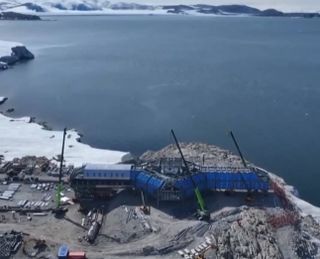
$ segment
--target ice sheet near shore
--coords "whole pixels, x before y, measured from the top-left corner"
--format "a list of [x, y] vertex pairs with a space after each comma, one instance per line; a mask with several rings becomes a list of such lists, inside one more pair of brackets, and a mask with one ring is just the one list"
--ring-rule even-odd
[[[39, 125], [35, 123], [29, 123], [30, 119], [29, 117], [25, 117], [17, 119], [10, 118], [0, 114], [0, 154], [4, 155], [5, 160], [9, 161], [14, 158], [26, 156], [44, 156], [50, 158], [57, 157], [61, 152], [62, 139], [63, 133], [60, 131], [53, 131], [45, 130]], [[128, 153], [117, 151], [106, 150], [93, 148], [86, 144], [81, 143], [76, 140], [81, 136], [74, 130], [69, 130], [67, 133], [65, 151], [65, 158], [66, 164], [72, 164], [75, 166], [80, 166], [87, 162], [94, 163], [106, 163], [111, 164], [121, 162], [122, 158]]]
[[0, 57], [5, 56], [11, 55], [11, 48], [17, 46], [23, 46], [23, 44], [22, 43], [6, 41], [0, 40]]

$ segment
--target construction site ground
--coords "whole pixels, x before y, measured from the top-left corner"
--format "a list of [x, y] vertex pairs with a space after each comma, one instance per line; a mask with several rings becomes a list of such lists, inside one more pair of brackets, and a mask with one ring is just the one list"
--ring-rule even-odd
[[[0, 223], [2, 232], [16, 230], [27, 234], [25, 244], [29, 240], [45, 240], [47, 246], [44, 251], [39, 252], [38, 257], [43, 256], [55, 258], [60, 244], [67, 244], [71, 250], [84, 250], [89, 258], [137, 258], [149, 255], [149, 258], [174, 258], [178, 257], [177, 250], [192, 249], [205, 241], [205, 237], [214, 233], [212, 226], [229, 215], [235, 215], [250, 207], [267, 212], [274, 210], [279, 206], [279, 200], [272, 194], [255, 193], [251, 204], [246, 203], [246, 193], [237, 193], [211, 192], [206, 195], [206, 202], [213, 221], [209, 223], [199, 221], [193, 216], [197, 205], [194, 199], [184, 202], [162, 202], [158, 208], [156, 202], [150, 199], [146, 202], [151, 205], [151, 215], [140, 213], [141, 202], [139, 193], [131, 190], [126, 190], [121, 192], [109, 201], [100, 201], [90, 202], [90, 206], [104, 208], [105, 217], [97, 239], [91, 244], [84, 240], [87, 230], [81, 226], [82, 218], [86, 215], [79, 211], [79, 204], [68, 205], [68, 211], [63, 219], [58, 219], [49, 211], [47, 215], [35, 216], [31, 213], [22, 216], [17, 212], [14, 217], [12, 211], [0, 213], [0, 217], [6, 216]], [[1, 201], [1, 205], [5, 204], [12, 206], [20, 200], [40, 200], [46, 192], [31, 189], [29, 184], [22, 184], [11, 201]], [[52, 196], [49, 207], [55, 207], [54, 188], [48, 192]], [[22, 250], [13, 257], [18, 258], [28, 257]], [[65, 187], [65, 194], [72, 197], [73, 193]], [[215, 256], [215, 251], [207, 251], [211, 256]], [[6, 185], [0, 185], [3, 190]]]
[[[181, 258], [178, 252], [186, 254], [196, 251], [205, 251], [205, 258], [262, 258], [286, 258], [290, 259], [301, 258], [319, 258], [320, 236], [320, 227], [318, 223], [312, 216], [304, 215], [297, 210], [294, 205], [286, 206], [279, 195], [279, 191], [275, 193], [252, 193], [251, 199], [247, 200], [247, 193], [223, 192], [216, 192], [203, 193], [210, 214], [210, 222], [198, 221], [194, 216], [197, 206], [195, 199], [172, 202], [161, 202], [158, 207], [155, 200], [146, 199], [146, 203], [151, 206], [151, 215], [144, 215], [139, 208], [142, 204], [140, 192], [132, 190], [121, 191], [111, 199], [102, 201], [96, 200], [81, 204], [87, 206], [88, 210], [83, 213], [78, 203], [65, 205], [69, 209], [64, 217], [59, 219], [47, 210], [56, 206], [55, 199], [56, 185], [52, 184], [30, 188], [32, 184], [22, 184], [11, 200], [0, 200], [0, 206], [3, 210], [0, 214], [0, 234], [13, 230], [23, 233], [23, 242], [19, 250], [11, 257], [16, 259], [27, 258], [57, 258], [58, 248], [63, 244], [67, 244], [71, 251], [85, 251], [88, 259], [127, 258]], [[211, 165], [228, 166], [238, 166], [240, 159], [231, 153], [212, 146], [194, 143], [181, 145], [188, 160], [206, 153], [206, 161]], [[82, 222], [90, 208], [99, 208], [103, 210], [105, 215], [98, 236], [92, 244], [86, 241], [87, 229], [82, 226]], [[22, 200], [29, 200], [31, 205], [40, 207], [46, 213], [40, 215], [29, 212], [22, 214], [10, 210], [3, 212], [6, 206], [15, 206]], [[158, 152], [146, 152], [145, 159], [155, 159], [166, 155], [172, 157], [178, 155], [173, 146], [169, 146]], [[65, 186], [63, 192], [65, 198], [73, 198], [73, 191]], [[0, 185], [0, 193], [8, 189], [8, 185]], [[211, 246], [207, 246], [210, 239]]]

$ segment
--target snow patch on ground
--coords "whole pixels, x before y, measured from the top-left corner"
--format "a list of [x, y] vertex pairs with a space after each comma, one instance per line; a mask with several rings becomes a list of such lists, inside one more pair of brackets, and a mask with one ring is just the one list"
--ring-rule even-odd
[[292, 202], [294, 204], [298, 207], [302, 216], [304, 216], [311, 215], [319, 224], [320, 222], [320, 208], [313, 205], [301, 199], [294, 195], [294, 187], [292, 186], [286, 185], [285, 188], [287, 194], [289, 198]]
[[[14, 158], [20, 158], [24, 156], [44, 156], [50, 159], [56, 157], [61, 153], [62, 138], [63, 134], [61, 131], [51, 131], [43, 129], [42, 126], [35, 123], [29, 123], [31, 118], [25, 117], [16, 119], [10, 118], [0, 114], [0, 152], [4, 157], [6, 161], [12, 160]], [[69, 130], [67, 133], [65, 151], [65, 160], [67, 165], [72, 164], [75, 166], [81, 166], [85, 163], [103, 163], [112, 164], [120, 162], [127, 153], [123, 152], [93, 148], [89, 145], [78, 142], [79, 134], [74, 130]]]
[[11, 55], [12, 50], [11, 49], [12, 47], [19, 46], [23, 46], [23, 44], [22, 43], [6, 41], [0, 40], [0, 57], [5, 56]]

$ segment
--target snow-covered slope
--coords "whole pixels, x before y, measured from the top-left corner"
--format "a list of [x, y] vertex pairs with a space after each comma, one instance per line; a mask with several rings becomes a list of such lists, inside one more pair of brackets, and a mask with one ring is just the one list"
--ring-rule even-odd
[[105, 12], [107, 13], [113, 10], [118, 10], [122, 11], [127, 10], [139, 10], [144, 11], [148, 10], [152, 12], [159, 8], [155, 6], [121, 2], [115, 3], [111, 3], [106, 0], [31, 0], [18, 0], [10, 2], [8, 1], [0, 2], [0, 10], [12, 11], [16, 12], [35, 13], [33, 12], [42, 13], [66, 13], [68, 10], [70, 14], [77, 11], [86, 12]]
[[203, 15], [236, 15], [247, 16], [251, 15], [256, 16], [291, 16], [314, 17], [320, 15], [317, 13], [308, 14], [300, 13], [289, 13], [287, 14], [273, 9], [269, 9], [262, 11], [256, 8], [255, 8], [241, 4], [223, 5], [201, 4], [170, 4], [170, 0], [165, 4], [160, 5], [161, 2], [157, 1], [150, 1], [148, 4], [128, 2], [116, 2], [116, 0], [109, 1], [107, 0], [15, 0], [11, 1], [5, 0], [0, 0], [0, 10], [19, 12], [30, 14], [36, 13], [40, 15], [51, 14], [119, 14], [176, 14]]

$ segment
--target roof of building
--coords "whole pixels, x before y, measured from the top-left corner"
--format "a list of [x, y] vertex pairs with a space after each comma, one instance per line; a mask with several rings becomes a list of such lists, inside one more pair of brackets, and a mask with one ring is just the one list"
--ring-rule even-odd
[[124, 171], [131, 170], [132, 166], [131, 164], [93, 164], [89, 163], [85, 165], [85, 170], [105, 170], [120, 171]]

